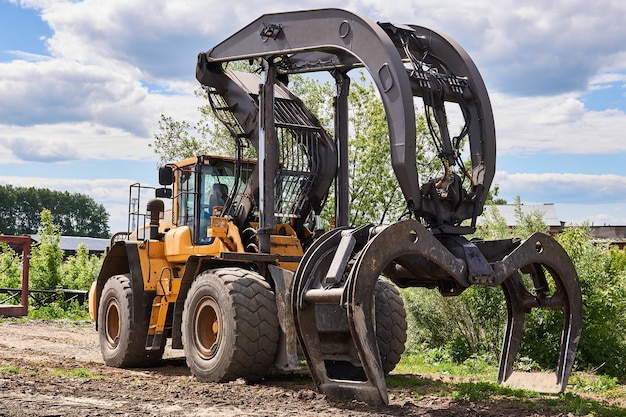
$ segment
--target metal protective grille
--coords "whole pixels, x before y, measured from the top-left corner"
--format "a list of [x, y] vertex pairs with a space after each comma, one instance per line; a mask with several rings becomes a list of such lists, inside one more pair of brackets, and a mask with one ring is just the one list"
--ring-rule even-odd
[[277, 98], [275, 102], [275, 126], [279, 149], [279, 171], [276, 180], [276, 189], [275, 211], [278, 222], [288, 222], [290, 218], [297, 217], [302, 210], [303, 206], [307, 201], [307, 197], [318, 169], [319, 148], [323, 130], [318, 126], [314, 125], [304, 112], [299, 102]]

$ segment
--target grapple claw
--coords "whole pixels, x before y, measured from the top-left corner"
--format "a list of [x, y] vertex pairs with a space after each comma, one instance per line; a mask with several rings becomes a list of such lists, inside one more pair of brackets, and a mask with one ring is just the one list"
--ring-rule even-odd
[[[363, 374], [364, 367], [366, 375], [369, 371], [366, 365], [361, 366], [359, 359], [363, 355], [358, 355], [354, 350], [345, 308], [346, 270], [348, 263], [367, 241], [372, 226], [368, 225], [355, 229], [335, 229], [321, 236], [305, 254], [294, 276], [293, 285], [293, 311], [295, 325], [302, 350], [307, 359], [312, 376], [320, 391], [334, 397], [357, 400], [375, 404], [384, 404], [388, 403], [384, 378], [375, 339], [373, 352], [368, 353], [367, 358], [378, 358], [378, 366], [380, 373], [378, 380], [382, 379], [382, 385], [373, 384]], [[371, 315], [368, 319], [362, 318], [356, 319], [361, 324], [368, 324], [370, 329], [373, 322]], [[370, 335], [375, 338], [373, 330]], [[369, 305], [371, 311], [371, 299]]]
[[[527, 388], [546, 393], [559, 393], [565, 390], [572, 368], [582, 328], [582, 296], [577, 274], [571, 261], [564, 249], [552, 237], [536, 232], [508, 255], [494, 265], [494, 269], [500, 277], [505, 277], [502, 286], [507, 302], [508, 315], [497, 382], [521, 388]], [[535, 308], [563, 308], [563, 322], [560, 351], [556, 370], [553, 375], [539, 374], [523, 375], [518, 372], [513, 372], [513, 364], [522, 340], [525, 315]], [[529, 291], [523, 280], [522, 274], [529, 275], [534, 288]], [[555, 290], [550, 293], [548, 277], [552, 278]]]
[[[375, 333], [377, 283], [381, 274], [400, 287], [437, 288], [443, 296], [456, 296], [472, 285], [502, 286], [507, 303], [508, 315], [498, 380], [509, 385], [519, 380], [513, 365], [521, 344], [526, 314], [534, 308], [559, 308], [565, 311], [560, 353], [554, 383], [540, 384], [562, 391], [567, 383], [581, 331], [582, 305], [577, 275], [564, 250], [551, 237], [537, 234], [527, 240], [471, 241], [463, 236], [474, 232], [495, 174], [496, 154], [495, 126], [488, 92], [478, 69], [465, 50], [446, 35], [422, 26], [375, 22], [345, 10], [323, 9], [264, 15], [198, 57], [196, 77], [206, 89], [213, 108], [235, 138], [239, 152], [250, 142], [260, 156], [243, 189], [233, 186], [222, 216], [231, 216], [235, 225], [248, 227], [258, 208], [258, 262], [266, 262], [274, 252], [271, 234], [278, 222], [288, 221], [299, 238], [309, 236], [304, 226], [310, 214], [320, 214], [335, 181], [335, 224], [342, 226], [318, 238], [303, 255], [288, 292], [287, 284], [291, 277], [273, 268], [259, 267], [273, 275], [288, 354], [282, 362], [289, 368], [294, 361], [293, 331], [287, 329], [292, 311], [298, 339], [318, 389], [330, 395], [376, 403], [388, 403], [384, 374], [390, 362], [380, 358], [381, 343]], [[350, 70], [367, 68], [385, 109], [392, 167], [410, 216], [418, 220], [401, 221], [384, 227], [366, 226], [349, 229], [350, 200], [349, 119]], [[335, 77], [337, 91], [334, 108], [335, 138], [326, 133], [317, 119], [283, 84], [292, 74], [328, 71]], [[423, 111], [443, 172], [420, 185], [417, 158], [416, 111]], [[262, 71], [259, 80], [228, 70], [223, 64], [244, 60], [259, 62]], [[459, 109], [464, 122], [458, 136], [449, 130], [448, 106]], [[243, 178], [243, 164], [238, 163], [237, 181]], [[284, 308], [290, 300], [291, 310]]]
[[[502, 286], [509, 311], [498, 376], [499, 382], [521, 385], [522, 377], [513, 371], [513, 364], [521, 345], [526, 314], [534, 308], [559, 308], [565, 311], [560, 352], [554, 381], [533, 385], [541, 391], [562, 391], [567, 384], [581, 332], [582, 302], [577, 275], [567, 254], [551, 237], [537, 234], [527, 240], [473, 241], [463, 236], [474, 232], [495, 175], [496, 159], [495, 126], [489, 96], [480, 72], [465, 50], [447, 35], [416, 25], [378, 23], [350, 11], [327, 8], [265, 14], [197, 57], [196, 74], [218, 119], [233, 136], [237, 159], [206, 155], [161, 167], [157, 197], [173, 197], [172, 207], [182, 209], [166, 223], [159, 223], [163, 203], [157, 199], [148, 203], [150, 237], [139, 244], [135, 238], [113, 245], [93, 291], [100, 294], [111, 274], [132, 272], [132, 294], [157, 300], [150, 328], [171, 328], [173, 348], [182, 348], [213, 366], [247, 374], [231, 363], [232, 354], [204, 355], [214, 347], [189, 348], [181, 342], [186, 335], [207, 331], [213, 341], [216, 331], [195, 325], [193, 301], [201, 298], [201, 274], [236, 265], [257, 282], [257, 271], [273, 286], [281, 334], [275, 365], [284, 370], [294, 370], [300, 358], [296, 336], [318, 389], [329, 395], [379, 404], [389, 403], [384, 376], [397, 364], [406, 340], [406, 315], [400, 293], [382, 288], [381, 274], [400, 287], [437, 288], [443, 296], [457, 296], [472, 285]], [[369, 225], [350, 229], [350, 205], [355, 188], [351, 186], [350, 161], [350, 71], [365, 68], [377, 89], [386, 121], [391, 168], [404, 199], [408, 220], [378, 227]], [[311, 110], [287, 88], [291, 75], [330, 72], [336, 83], [333, 110], [334, 134], [329, 134]], [[228, 179], [229, 198], [217, 205], [210, 227], [204, 224], [205, 188], [222, 183], [220, 177]], [[335, 224], [341, 226], [315, 239], [310, 222], [334, 199]], [[421, 184], [417, 156], [426, 151], [435, 153], [443, 171]], [[154, 268], [172, 272], [169, 290], [156, 289], [161, 299], [175, 301], [173, 314], [156, 298], [150, 277]], [[415, 112], [422, 112], [434, 147], [423, 148]], [[230, 70], [227, 64], [242, 61], [257, 63], [260, 75]], [[463, 118], [459, 132], [449, 130], [448, 107]], [[135, 302], [130, 316], [141, 319], [143, 302]], [[382, 318], [391, 332], [375, 332]], [[157, 339], [148, 335], [149, 348], [161, 346]], [[243, 159], [248, 149], [254, 151], [259, 159]], [[291, 275], [303, 247], [307, 247], [295, 273]], [[261, 318], [270, 326], [270, 316]], [[381, 165], [374, 173], [388, 169]]]
[[[399, 286], [438, 287], [443, 295], [457, 295], [473, 284], [502, 286], [507, 304], [508, 316], [498, 376], [499, 383], [546, 393], [558, 393], [564, 390], [571, 372], [582, 325], [582, 298], [577, 276], [571, 261], [563, 249], [552, 237], [536, 233], [524, 242], [514, 239], [495, 241], [471, 241], [455, 235], [434, 235], [418, 221], [408, 220], [383, 227], [366, 226], [356, 229], [337, 229], [322, 236], [306, 254], [294, 277], [293, 310], [299, 341], [308, 360], [313, 378], [321, 391], [335, 397], [354, 399], [372, 404], [387, 404], [388, 397], [375, 328], [374, 293], [379, 276], [385, 275]], [[514, 372], [514, 362], [522, 341], [525, 318], [535, 308], [563, 308], [564, 318], [560, 352], [555, 374]], [[343, 345], [345, 356], [332, 351], [332, 345]], [[331, 338], [341, 332], [343, 339]]]
[[[355, 229], [334, 230], [324, 235], [307, 251], [294, 277], [293, 310], [297, 332], [302, 349], [308, 361], [313, 378], [321, 391], [336, 397], [354, 399], [372, 404], [388, 404], [388, 397], [375, 328], [374, 294], [379, 277], [384, 274], [391, 275], [385, 269], [396, 262], [410, 264], [410, 259], [418, 258], [446, 270], [447, 275], [460, 282], [467, 282], [467, 269], [464, 261], [456, 257], [449, 251], [419, 221], [409, 220], [382, 227], [367, 226]], [[345, 330], [352, 353], [348, 360], [349, 364], [338, 367], [338, 361], [334, 360], [332, 352], [324, 351], [324, 338], [328, 338], [328, 333]], [[343, 268], [340, 274], [332, 272], [339, 263]], [[349, 239], [355, 239], [352, 245], [345, 244]], [[348, 255], [341, 250], [351, 250]]]

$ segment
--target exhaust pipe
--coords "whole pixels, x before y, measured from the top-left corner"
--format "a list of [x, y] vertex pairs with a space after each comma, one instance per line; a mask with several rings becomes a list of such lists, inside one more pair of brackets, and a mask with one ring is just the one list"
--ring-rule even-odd
[[159, 232], [159, 221], [163, 218], [164, 208], [164, 204], [162, 200], [156, 199], [150, 199], [147, 204], [147, 216], [149, 216], [150, 222], [149, 224], [150, 228], [150, 234], [149, 236], [150, 240], [159, 240], [163, 236]]

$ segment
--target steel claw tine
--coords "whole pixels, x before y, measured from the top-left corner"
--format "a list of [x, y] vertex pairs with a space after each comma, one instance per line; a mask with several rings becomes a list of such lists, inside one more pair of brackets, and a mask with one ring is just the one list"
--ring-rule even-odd
[[522, 340], [525, 320], [525, 311], [522, 305], [520, 298], [516, 296], [516, 284], [513, 280], [517, 281], [522, 279], [517, 273], [515, 276], [503, 283], [503, 289], [507, 305], [507, 323], [503, 340], [502, 349], [498, 373], [498, 383], [502, 383], [508, 379], [512, 373], [515, 360]]

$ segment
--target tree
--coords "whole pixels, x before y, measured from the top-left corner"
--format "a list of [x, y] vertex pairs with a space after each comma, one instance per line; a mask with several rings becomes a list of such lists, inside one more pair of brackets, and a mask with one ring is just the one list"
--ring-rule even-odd
[[63, 252], [59, 244], [60, 240], [60, 229], [54, 224], [50, 210], [44, 209], [41, 213], [41, 223], [38, 231], [39, 239], [39, 243], [33, 247], [31, 254], [29, 284], [30, 288], [35, 289], [56, 289], [61, 283], [60, 267], [63, 259]]
[[[358, 81], [352, 84], [349, 97], [351, 134], [349, 142], [350, 190], [350, 202], [351, 224], [357, 225], [370, 222], [380, 224], [396, 221], [406, 209], [406, 203], [391, 164], [389, 136], [387, 121], [382, 101], [374, 84], [367, 81], [362, 72]], [[436, 154], [423, 114], [418, 114], [416, 121], [416, 157], [418, 172], [422, 183], [434, 177], [441, 169], [441, 164]]]
[[170, 117], [162, 114], [158, 124], [159, 132], [154, 135], [154, 143], [149, 145], [159, 156], [161, 163], [164, 163], [208, 153], [210, 148], [207, 143], [204, 143], [200, 140], [192, 136], [193, 130], [189, 122], [183, 121], [175, 121]]
[[62, 234], [72, 236], [84, 236], [105, 238], [110, 235], [108, 225], [109, 215], [103, 205], [97, 203], [90, 197], [84, 194], [55, 191], [30, 187], [14, 187], [10, 185], [0, 185], [0, 232], [11, 235], [32, 234], [36, 233], [40, 225], [40, 214], [43, 209], [49, 210], [52, 216], [52, 220], [57, 226]]
[[481, 220], [478, 222], [477, 229], [474, 236], [484, 239], [504, 239], [513, 237], [514, 231], [507, 225], [506, 220], [498, 210], [495, 204], [488, 202], [484, 208]]
[[404, 209], [404, 199], [390, 164], [390, 154], [389, 137], [386, 118], [382, 103], [373, 85], [363, 85], [363, 75], [359, 83], [353, 83], [350, 92], [349, 100], [350, 106], [350, 122], [353, 132], [349, 141], [350, 206], [350, 223], [354, 225], [364, 224], [369, 222], [381, 224], [390, 217], [398, 218]]

